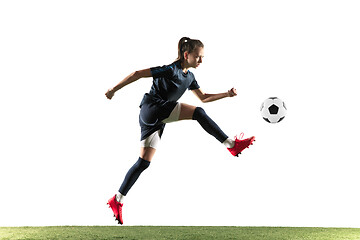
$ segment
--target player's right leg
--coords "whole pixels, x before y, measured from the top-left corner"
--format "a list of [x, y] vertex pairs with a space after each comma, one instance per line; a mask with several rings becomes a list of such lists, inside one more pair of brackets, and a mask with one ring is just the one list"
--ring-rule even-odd
[[128, 192], [135, 183], [139, 177], [142, 172], [149, 167], [151, 161], [156, 151], [156, 147], [160, 140], [159, 132], [155, 132], [147, 138], [145, 140], [141, 141], [140, 156], [136, 163], [129, 169], [119, 190], [119, 192], [109, 199], [108, 204], [110, 208], [111, 208], [113, 212], [115, 217], [119, 224], [123, 224], [122, 212], [123, 202], [124, 198]]

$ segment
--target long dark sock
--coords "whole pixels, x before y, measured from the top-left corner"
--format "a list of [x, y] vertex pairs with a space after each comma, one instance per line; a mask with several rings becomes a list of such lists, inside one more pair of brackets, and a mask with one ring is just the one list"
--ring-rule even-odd
[[139, 157], [138, 161], [131, 167], [127, 173], [123, 182], [119, 190], [120, 193], [125, 196], [134, 184], [140, 175], [145, 169], [149, 167], [150, 163], [150, 162], [143, 159]]
[[213, 136], [219, 141], [222, 143], [229, 137], [219, 128], [219, 127], [206, 113], [203, 108], [199, 107], [197, 107], [194, 112], [193, 115], [193, 120], [197, 120], [204, 130]]

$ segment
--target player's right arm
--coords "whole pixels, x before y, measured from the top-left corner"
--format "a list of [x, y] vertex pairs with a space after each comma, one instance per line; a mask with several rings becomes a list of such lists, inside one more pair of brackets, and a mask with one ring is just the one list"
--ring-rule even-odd
[[117, 91], [129, 84], [134, 82], [140, 79], [141, 78], [152, 77], [152, 74], [150, 68], [147, 69], [139, 70], [132, 73], [126, 77], [121, 81], [114, 87], [108, 90], [105, 95], [108, 99], [112, 99], [116, 91]]

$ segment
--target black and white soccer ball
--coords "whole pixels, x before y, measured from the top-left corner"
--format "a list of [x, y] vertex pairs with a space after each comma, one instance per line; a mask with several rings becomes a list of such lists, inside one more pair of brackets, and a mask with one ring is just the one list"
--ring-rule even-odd
[[276, 97], [270, 97], [265, 100], [262, 104], [260, 109], [261, 113], [262, 116], [264, 120], [270, 123], [277, 123], [283, 120], [285, 117], [287, 109], [284, 102], [280, 99]]

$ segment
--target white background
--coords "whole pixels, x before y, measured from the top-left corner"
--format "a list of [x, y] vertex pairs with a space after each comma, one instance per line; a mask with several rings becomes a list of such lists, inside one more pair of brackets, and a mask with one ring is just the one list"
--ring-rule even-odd
[[[127, 171], [138, 158], [140, 131], [138, 123], [139, 104], [144, 93], [149, 91], [152, 82], [151, 78], [143, 79], [119, 91], [111, 101], [105, 98], [105, 92], [135, 70], [171, 63], [177, 56], [177, 42], [183, 35], [202, 40], [205, 45], [205, 57], [202, 65], [193, 71], [202, 89], [210, 93], [224, 92], [235, 86], [239, 96], [204, 105], [189, 91], [179, 101], [203, 107], [230, 137], [243, 132], [246, 138], [254, 134], [258, 140], [238, 158], [231, 157], [227, 150], [193, 121], [177, 122], [166, 126], [161, 145], [151, 164], [131, 190], [125, 200], [124, 219], [126, 225], [204, 225], [360, 227], [360, 197], [358, 193], [360, 179], [358, 82], [360, 78], [360, 7], [358, 1], [224, 1], [165, 1], [0, 1], [0, 104], [1, 108], [0, 141], [0, 226], [49, 225], [117, 225], [105, 203], [118, 189]], [[276, 96], [284, 100], [288, 108], [287, 116], [280, 124], [268, 124], [261, 118], [259, 110], [263, 99]]]

